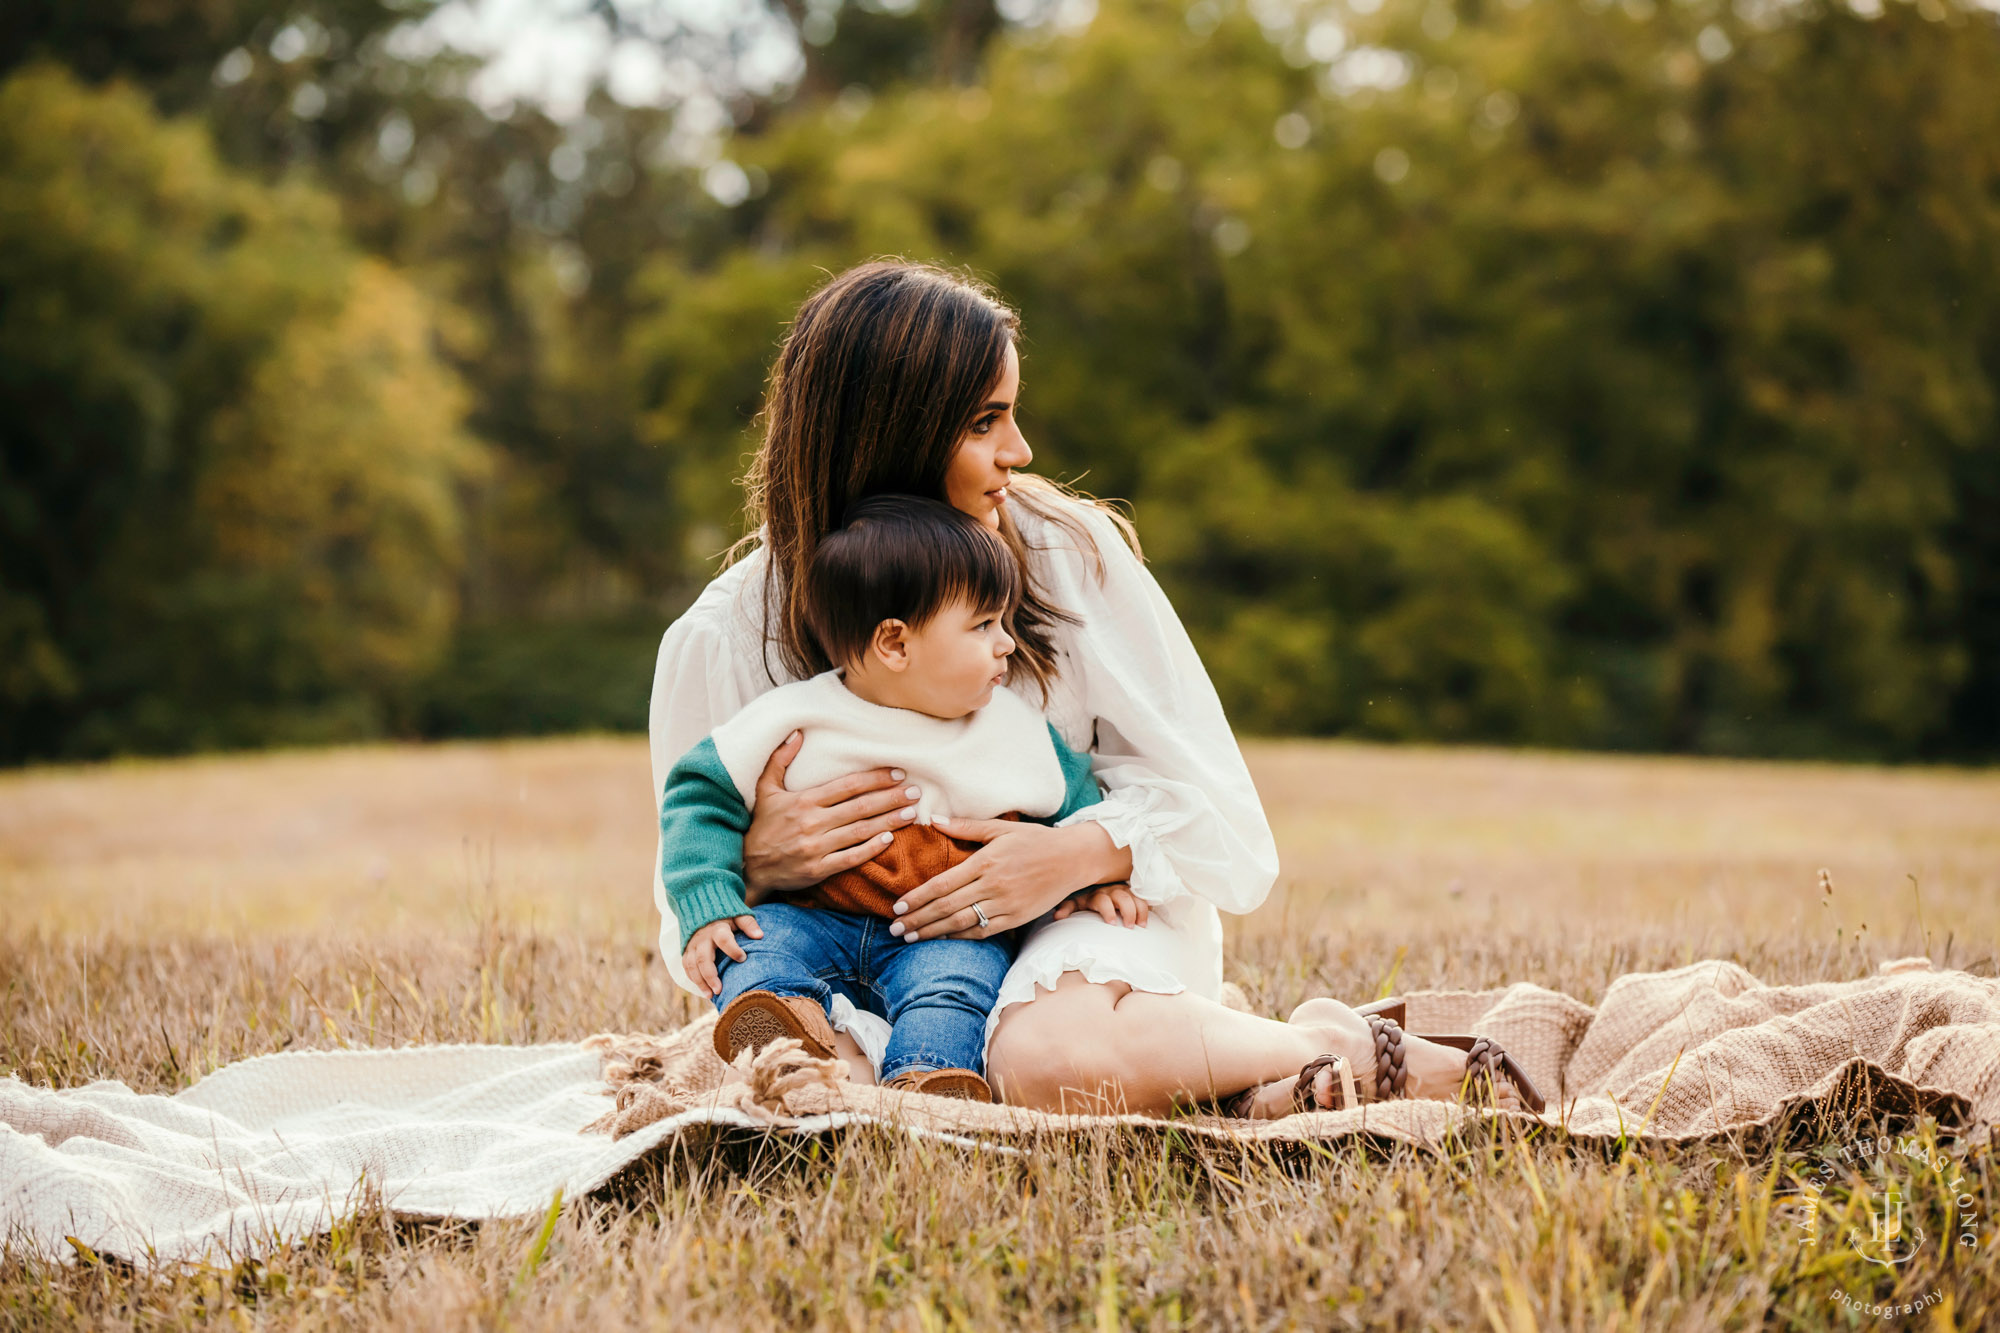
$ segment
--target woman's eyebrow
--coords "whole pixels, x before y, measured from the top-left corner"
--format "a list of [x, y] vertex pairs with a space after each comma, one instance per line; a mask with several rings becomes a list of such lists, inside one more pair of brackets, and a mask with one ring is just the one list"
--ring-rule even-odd
[[996, 410], [1005, 411], [1013, 405], [1007, 400], [990, 400], [982, 405], [979, 411]]

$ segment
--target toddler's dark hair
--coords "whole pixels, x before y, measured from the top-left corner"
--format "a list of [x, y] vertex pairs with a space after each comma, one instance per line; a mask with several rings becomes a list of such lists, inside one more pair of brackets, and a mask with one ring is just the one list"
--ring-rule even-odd
[[961, 599], [980, 612], [1004, 613], [1020, 596], [1020, 566], [999, 535], [977, 519], [941, 501], [901, 494], [866, 496], [848, 508], [843, 525], [820, 540], [807, 570], [804, 613], [810, 630], [828, 659], [842, 668], [862, 659], [879, 624], [893, 618], [919, 630], [945, 607]]

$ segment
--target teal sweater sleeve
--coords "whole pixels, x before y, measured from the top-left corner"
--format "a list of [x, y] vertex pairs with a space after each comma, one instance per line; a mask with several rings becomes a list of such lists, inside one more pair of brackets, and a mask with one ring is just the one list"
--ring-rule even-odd
[[1066, 787], [1063, 804], [1049, 822], [1057, 822], [1081, 809], [1097, 804], [1103, 799], [1092, 772], [1090, 756], [1087, 752], [1074, 750], [1067, 745], [1052, 722], [1048, 726], [1050, 737], [1061, 765]]
[[660, 813], [662, 882], [680, 929], [683, 950], [693, 933], [710, 922], [750, 913], [744, 898], [743, 840], [751, 815], [720, 759], [712, 738], [705, 738], [673, 765], [664, 784]]

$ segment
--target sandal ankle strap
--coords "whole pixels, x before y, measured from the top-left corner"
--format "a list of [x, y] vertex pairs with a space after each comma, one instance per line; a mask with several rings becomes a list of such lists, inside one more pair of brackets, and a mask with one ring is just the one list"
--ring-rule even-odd
[[1374, 1061], [1374, 1101], [1406, 1097], [1407, 1077], [1404, 1046], [1405, 1030], [1393, 1020], [1373, 1013], [1363, 1015], [1368, 1024], [1373, 1041]]
[[1351, 1062], [1341, 1055], [1330, 1053], [1316, 1057], [1303, 1066], [1294, 1085], [1292, 1103], [1295, 1112], [1316, 1111], [1322, 1109], [1317, 1105], [1313, 1086], [1321, 1069], [1331, 1068], [1337, 1077], [1334, 1086], [1338, 1094], [1338, 1104], [1331, 1109], [1340, 1110], [1349, 1109], [1363, 1102], [1354, 1076]]

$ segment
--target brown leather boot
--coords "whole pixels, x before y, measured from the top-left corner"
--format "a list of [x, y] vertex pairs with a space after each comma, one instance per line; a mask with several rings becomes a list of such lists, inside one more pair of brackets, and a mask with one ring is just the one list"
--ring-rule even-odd
[[994, 1098], [990, 1087], [980, 1075], [965, 1069], [950, 1068], [931, 1070], [908, 1070], [890, 1080], [885, 1086], [892, 1090], [958, 1098], [981, 1103], [992, 1103]]
[[744, 1050], [757, 1050], [780, 1038], [794, 1038], [800, 1041], [806, 1054], [824, 1060], [836, 1056], [834, 1029], [818, 1000], [803, 996], [780, 996], [765, 990], [751, 990], [739, 996], [722, 1011], [713, 1038], [714, 1051], [727, 1063]]

